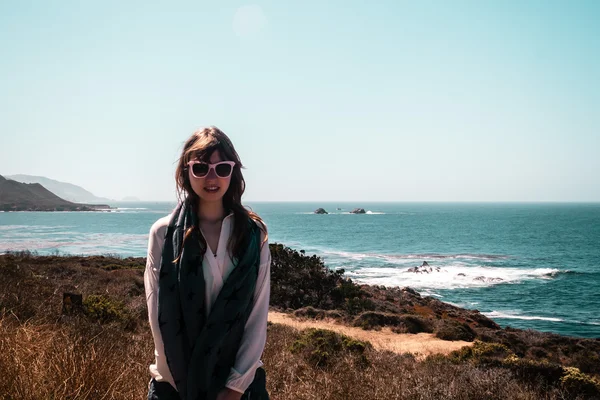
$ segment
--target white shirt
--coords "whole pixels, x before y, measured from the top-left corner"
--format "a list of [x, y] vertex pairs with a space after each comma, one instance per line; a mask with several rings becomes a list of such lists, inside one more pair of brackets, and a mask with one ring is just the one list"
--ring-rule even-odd
[[[257, 368], [263, 365], [260, 359], [266, 342], [268, 311], [270, 292], [270, 270], [271, 256], [268, 243], [264, 243], [261, 250], [259, 271], [253, 299], [253, 307], [246, 324], [234, 366], [231, 370], [225, 386], [242, 394], [252, 382]], [[149, 320], [155, 346], [155, 363], [148, 366], [152, 377], [158, 381], [165, 381], [169, 383], [176, 389], [176, 385], [166, 362], [164, 347], [158, 322], [158, 284], [160, 265], [166, 230], [172, 215], [168, 215], [155, 222], [151, 228], [149, 236], [147, 260], [144, 278]], [[206, 315], [209, 315], [211, 308], [228, 276], [235, 267], [227, 250], [227, 244], [233, 229], [233, 213], [223, 219], [216, 256], [210, 250], [206, 251], [202, 264], [202, 268], [205, 280], [206, 308]], [[261, 244], [264, 239], [264, 232], [261, 236]]]

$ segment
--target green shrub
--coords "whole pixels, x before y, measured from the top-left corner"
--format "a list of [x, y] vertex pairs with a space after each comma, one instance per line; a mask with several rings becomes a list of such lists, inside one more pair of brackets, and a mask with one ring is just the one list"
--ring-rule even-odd
[[507, 357], [502, 362], [502, 366], [511, 370], [519, 378], [526, 382], [539, 381], [546, 382], [552, 384], [556, 384], [563, 375], [564, 371], [561, 365], [544, 361], [538, 361], [520, 358], [514, 354]]
[[478, 341], [475, 341], [472, 346], [466, 346], [458, 350], [451, 352], [448, 357], [453, 361], [460, 362], [471, 360], [478, 362], [484, 362], [493, 359], [503, 359], [515, 355], [509, 348], [502, 344], [496, 343], [490, 343]]
[[314, 256], [308, 256], [280, 244], [270, 244], [272, 258], [271, 267], [271, 305], [288, 309], [297, 309], [308, 306], [326, 310], [348, 308], [347, 299], [354, 298], [358, 300], [352, 300], [350, 308], [365, 309], [369, 302], [362, 302], [362, 297], [367, 296], [360, 287], [344, 276], [344, 269], [339, 269], [334, 271], [327, 268], [321, 258]]
[[449, 340], [453, 341], [457, 340], [461, 340], [470, 342], [474, 340], [477, 335], [471, 327], [467, 324], [452, 320], [440, 320], [436, 329], [435, 336], [443, 340]]
[[432, 332], [433, 328], [431, 321], [415, 315], [401, 315], [389, 313], [370, 311], [366, 311], [357, 316], [353, 321], [353, 325], [361, 327], [364, 329], [377, 329], [384, 326], [390, 326], [395, 333], [409, 333]]
[[303, 354], [308, 362], [318, 367], [325, 367], [331, 364], [334, 358], [339, 356], [344, 352], [350, 353], [358, 357], [363, 363], [367, 362], [364, 352], [367, 347], [371, 346], [370, 343], [357, 340], [344, 335], [339, 334], [329, 330], [311, 328], [301, 332], [301, 337], [292, 344], [290, 350], [295, 354]]
[[376, 308], [375, 303], [371, 300], [367, 298], [361, 298], [355, 297], [353, 298], [346, 299], [343, 309], [350, 315], [356, 315], [361, 312], [366, 311], [373, 310]]
[[94, 320], [104, 323], [119, 321], [124, 321], [128, 319], [127, 312], [122, 302], [115, 300], [113, 300], [107, 296], [101, 295], [89, 295], [83, 302], [84, 311], [87, 316]]
[[571, 367], [567, 367], [563, 369], [565, 374], [560, 379], [561, 386], [573, 395], [581, 395], [596, 398], [600, 397], [600, 382], [586, 374], [582, 373], [578, 368]]

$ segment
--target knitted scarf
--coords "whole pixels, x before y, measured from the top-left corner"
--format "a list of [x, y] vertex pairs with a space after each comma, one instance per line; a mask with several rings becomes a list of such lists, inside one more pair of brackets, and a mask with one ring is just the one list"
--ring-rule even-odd
[[[182, 250], [184, 234], [192, 226], [198, 227], [198, 217], [187, 199], [177, 206], [167, 229], [160, 267], [158, 298], [158, 321], [164, 345], [166, 360], [182, 400], [212, 400], [225, 385], [230, 369], [234, 364], [247, 320], [251, 310], [260, 261], [260, 230], [252, 219], [248, 218], [249, 239], [246, 252], [226, 280], [208, 316], [205, 310], [205, 283], [202, 268], [202, 264], [206, 247], [201, 245], [199, 228], [193, 229]], [[181, 254], [177, 263], [173, 261]]]

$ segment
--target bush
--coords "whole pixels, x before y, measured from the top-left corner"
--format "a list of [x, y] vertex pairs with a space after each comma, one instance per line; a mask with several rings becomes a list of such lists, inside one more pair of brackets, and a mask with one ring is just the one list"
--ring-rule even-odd
[[364, 365], [368, 364], [364, 353], [366, 348], [371, 345], [367, 342], [360, 341], [328, 330], [311, 328], [306, 330], [302, 331], [301, 337], [293, 343], [290, 350], [295, 354], [303, 354], [307, 361], [317, 367], [325, 367], [329, 365], [334, 358], [340, 356], [343, 351], [358, 356]]
[[353, 326], [358, 326], [364, 329], [377, 329], [383, 326], [391, 326], [394, 333], [410, 333], [431, 332], [433, 331], [432, 324], [429, 320], [413, 315], [400, 315], [388, 313], [368, 311], [362, 313], [355, 318], [353, 322]]
[[513, 354], [509, 356], [502, 362], [502, 366], [509, 369], [515, 373], [517, 377], [527, 382], [538, 382], [536, 381], [546, 382], [550, 384], [556, 384], [564, 373], [563, 367], [561, 365], [552, 363], [545, 361], [539, 361], [524, 359]]
[[597, 380], [583, 373], [578, 368], [568, 367], [564, 369], [564, 375], [560, 378], [560, 382], [563, 388], [574, 395], [582, 395], [596, 398], [600, 397], [600, 382]]
[[89, 295], [83, 302], [84, 311], [86, 315], [92, 319], [103, 323], [107, 323], [117, 321], [123, 321], [127, 319], [127, 312], [122, 302], [110, 299], [109, 297], [102, 295]]
[[363, 291], [348, 278], [343, 277], [344, 269], [333, 271], [326, 267], [321, 258], [314, 256], [307, 256], [280, 244], [270, 244], [272, 258], [271, 267], [271, 305], [288, 309], [297, 309], [308, 306], [323, 309], [340, 309], [346, 307], [346, 299], [364, 297]]
[[375, 303], [371, 300], [367, 298], [362, 298], [355, 297], [346, 299], [343, 309], [345, 311], [350, 315], [356, 315], [361, 312], [370, 310], [374, 310], [376, 308]]
[[451, 352], [448, 357], [453, 361], [460, 362], [472, 360], [478, 363], [488, 361], [492, 359], [503, 359], [515, 355], [509, 348], [502, 344], [496, 343], [486, 343], [476, 340], [472, 346], [466, 346], [458, 350]]
[[467, 324], [452, 320], [440, 320], [438, 324], [438, 328], [436, 329], [435, 336], [443, 340], [449, 340], [453, 341], [457, 340], [461, 340], [470, 342], [474, 340], [477, 335], [473, 329]]

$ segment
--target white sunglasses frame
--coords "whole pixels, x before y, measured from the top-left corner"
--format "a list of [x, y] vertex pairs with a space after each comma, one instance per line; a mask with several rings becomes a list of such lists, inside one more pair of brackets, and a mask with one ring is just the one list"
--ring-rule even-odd
[[[196, 160], [192, 160], [187, 163], [189, 171], [194, 178], [201, 179], [206, 178], [210, 173], [211, 169], [215, 170], [215, 175], [219, 178], [227, 178], [231, 176], [233, 172], [234, 168], [236, 164], [234, 161], [223, 161], [212, 164], [213, 163], [207, 163], [200, 161]], [[203, 176], [196, 176], [193, 171], [193, 164], [206, 164], [209, 168], [207, 174]], [[227, 164], [231, 166], [230, 173], [226, 176], [220, 176], [216, 171], [216, 166], [221, 164]]]

